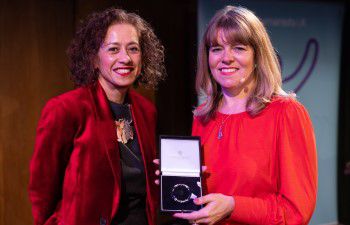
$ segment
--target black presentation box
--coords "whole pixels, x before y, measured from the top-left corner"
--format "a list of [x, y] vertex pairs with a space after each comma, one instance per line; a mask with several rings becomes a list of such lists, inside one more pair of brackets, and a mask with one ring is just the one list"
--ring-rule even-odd
[[191, 136], [167, 136], [161, 135], [160, 138], [160, 190], [161, 212], [189, 212], [199, 210], [202, 206], [195, 205], [193, 199], [202, 196], [201, 174], [200, 151], [200, 138]]

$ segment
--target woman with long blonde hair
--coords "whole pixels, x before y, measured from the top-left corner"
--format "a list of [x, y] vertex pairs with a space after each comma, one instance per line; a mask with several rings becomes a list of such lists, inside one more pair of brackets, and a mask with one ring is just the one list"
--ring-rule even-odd
[[203, 184], [207, 195], [194, 200], [195, 204], [204, 205], [201, 210], [190, 213], [175, 213], [175, 217], [187, 219], [192, 223], [217, 224], [308, 224], [315, 207], [317, 188], [317, 163], [315, 138], [311, 121], [306, 110], [295, 98], [294, 94], [288, 94], [282, 90], [281, 71], [277, 57], [263, 23], [248, 8], [228, 6], [218, 12], [210, 21], [199, 48], [196, 84], [197, 92], [206, 96], [205, 102], [194, 110], [193, 135], [201, 137], [203, 152], [203, 164], [207, 166]]

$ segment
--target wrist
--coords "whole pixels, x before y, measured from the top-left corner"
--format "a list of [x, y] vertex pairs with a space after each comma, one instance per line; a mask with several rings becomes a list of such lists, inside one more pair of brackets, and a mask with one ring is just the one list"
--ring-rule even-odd
[[235, 207], [235, 200], [233, 196], [227, 196], [229, 197], [230, 207], [230, 215], [232, 213]]

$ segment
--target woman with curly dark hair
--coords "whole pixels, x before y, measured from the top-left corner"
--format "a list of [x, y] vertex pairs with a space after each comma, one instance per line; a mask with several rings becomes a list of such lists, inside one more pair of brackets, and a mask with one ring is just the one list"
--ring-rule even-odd
[[155, 224], [157, 197], [157, 190], [153, 182], [154, 178], [152, 161], [155, 157], [155, 133], [156, 111], [154, 105], [143, 97], [130, 89], [133, 84], [154, 88], [165, 75], [163, 47], [147, 22], [135, 14], [119, 9], [112, 8], [101, 12], [91, 14], [81, 25], [68, 49], [69, 63], [72, 78], [77, 88], [48, 101], [42, 112], [38, 125], [34, 152], [30, 165], [30, 176], [29, 193], [35, 225], [67, 224], [72, 225], [86, 225], [127, 224], [138, 225]]

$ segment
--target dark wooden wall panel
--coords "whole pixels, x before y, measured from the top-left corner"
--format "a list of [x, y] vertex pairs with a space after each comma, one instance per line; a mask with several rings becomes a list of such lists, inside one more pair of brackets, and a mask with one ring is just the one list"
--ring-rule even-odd
[[0, 6], [0, 99], [1, 103], [0, 108], [0, 214], [0, 224], [11, 224], [24, 225], [33, 224], [27, 190], [29, 175], [28, 167], [34, 144], [35, 129], [40, 112], [46, 100], [53, 96], [72, 88], [67, 69], [65, 51], [73, 32], [74, 25], [73, 18], [73, 1], [62, 1], [44, 0], [35, 2], [29, 1], [11, 0], [13, 1], [1, 1]]

